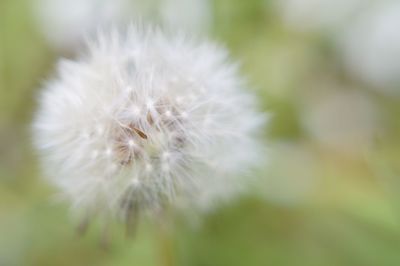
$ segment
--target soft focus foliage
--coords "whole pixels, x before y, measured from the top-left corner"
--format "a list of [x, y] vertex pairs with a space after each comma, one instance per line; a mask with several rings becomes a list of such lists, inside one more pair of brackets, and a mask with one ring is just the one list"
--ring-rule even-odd
[[[397, 15], [382, 19], [387, 1], [338, 1], [343, 5], [333, 8], [335, 1], [322, 1], [307, 14], [319, 14], [317, 6], [324, 2], [330, 3], [323, 13], [340, 11], [325, 27], [303, 25], [299, 21], [296, 28], [283, 17], [281, 7], [273, 0], [216, 0], [211, 2], [209, 27], [212, 37], [225, 43], [242, 62], [242, 69], [266, 110], [273, 110], [270, 127], [264, 134], [272, 154], [271, 163], [258, 173], [261, 181], [250, 195], [238, 202], [209, 215], [201, 222], [189, 226], [186, 222], [176, 221], [174, 235], [174, 255], [178, 265], [394, 265], [399, 265], [400, 227], [400, 199], [398, 191], [400, 184], [400, 100], [398, 96], [399, 87], [392, 75], [398, 73], [398, 63], [393, 63], [399, 47], [393, 45], [399, 31], [392, 31]], [[0, 6], [0, 148], [0, 265], [160, 265], [156, 231], [151, 223], [140, 223], [138, 234], [134, 240], [125, 239], [118, 226], [112, 226], [113, 243], [108, 253], [98, 248], [99, 225], [94, 226], [84, 238], [75, 237], [73, 224], [69, 223], [68, 206], [53, 203], [54, 191], [46, 185], [39, 173], [35, 156], [31, 150], [29, 129], [39, 87], [43, 79], [50, 76], [57, 56], [37, 26], [33, 9], [34, 1], [22, 0], [2, 0]], [[363, 23], [381, 23], [372, 27], [373, 35], [352, 35], [353, 29], [364, 28]], [[356, 63], [360, 55], [351, 53], [352, 47], [364, 47], [356, 53], [369, 52], [361, 58], [367, 61]], [[365, 71], [378, 71], [372, 83], [362, 75]], [[365, 42], [375, 36], [388, 39], [383, 44], [379, 41]], [[385, 57], [373, 58], [374, 49], [384, 53]], [[384, 67], [374, 63], [373, 68], [364, 64], [376, 61]], [[289, 5], [291, 17], [297, 8]], [[340, 19], [339, 28], [330, 26]], [[346, 10], [346, 2], [356, 3]], [[313, 23], [319, 19], [310, 19], [305, 23]], [[341, 50], [348, 43], [350, 50]], [[351, 18], [357, 18], [357, 24], [352, 23]], [[389, 64], [384, 63], [381, 59], [389, 59]], [[349, 33], [351, 39], [343, 41]]]

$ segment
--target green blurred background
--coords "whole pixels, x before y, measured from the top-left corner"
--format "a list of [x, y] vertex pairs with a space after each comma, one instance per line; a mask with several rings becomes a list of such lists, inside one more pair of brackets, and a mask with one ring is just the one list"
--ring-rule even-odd
[[[181, 0], [168, 8], [177, 12], [168, 15], [173, 18], [180, 18], [179, 13], [202, 12], [194, 21], [185, 22], [190, 16], [177, 21], [193, 26], [190, 30], [199, 32], [223, 43], [230, 49], [234, 58], [239, 60], [250, 86], [259, 97], [263, 110], [271, 113], [271, 122], [264, 134], [270, 153], [261, 170], [257, 172], [260, 181], [247, 195], [193, 222], [177, 218], [173, 226], [171, 255], [177, 265], [199, 266], [216, 265], [400, 265], [400, 138], [399, 67], [392, 64], [383, 73], [394, 73], [387, 82], [373, 82], [368, 79], [376, 72], [363, 78], [356, 66], [367, 67], [365, 62], [347, 58], [341, 43], [344, 30], [359, 22], [352, 20], [362, 11], [368, 9], [370, 14], [379, 9], [377, 1], [358, 1], [350, 11], [342, 6], [339, 11], [325, 4], [315, 5], [300, 17], [296, 17], [296, 12], [306, 7], [307, 0], [302, 1], [230, 0], [203, 1]], [[55, 191], [42, 179], [30, 138], [30, 123], [36, 107], [36, 95], [42, 81], [51, 74], [56, 61], [61, 56], [72, 57], [75, 49], [74, 30], [78, 30], [83, 17], [70, 17], [79, 1], [53, 1], [61, 4], [60, 13], [44, 20], [41, 12], [51, 1], [0, 0], [0, 266], [30, 265], [166, 265], [160, 253], [160, 242], [155, 225], [145, 219], [141, 221], [137, 237], [127, 240], [118, 225], [113, 226], [109, 250], [99, 248], [100, 226], [95, 226], [83, 238], [77, 235], [66, 204], [57, 201]], [[124, 9], [124, 19], [139, 15], [162, 21], [157, 1], [136, 0], [129, 3], [142, 2], [134, 11]], [[56, 33], [49, 32], [52, 25], [58, 25], [52, 20], [63, 19], [63, 10], [71, 21], [64, 29], [55, 27]], [[334, 22], [320, 23], [315, 16], [329, 17], [331, 11], [337, 13]], [[82, 20], [88, 23], [98, 24], [98, 17]], [[399, 62], [400, 46], [392, 47]], [[89, 5], [104, 5], [104, 1], [94, 0]], [[296, 19], [287, 19], [287, 12], [295, 14]], [[101, 16], [94, 11], [82, 16]], [[71, 35], [62, 36], [68, 25]], [[365, 43], [359, 39], [359, 50]], [[376, 49], [378, 60], [382, 50]], [[391, 21], [393, 27], [399, 22]]]

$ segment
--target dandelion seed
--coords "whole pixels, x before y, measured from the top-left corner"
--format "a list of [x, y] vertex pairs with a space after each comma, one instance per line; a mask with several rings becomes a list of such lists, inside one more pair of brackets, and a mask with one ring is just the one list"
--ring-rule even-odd
[[152, 165], [149, 163], [148, 162], [145, 166], [146, 173], [147, 172], [151, 172], [153, 169]]
[[134, 187], [138, 187], [140, 184], [140, 182], [138, 178], [134, 178], [133, 180], [132, 178], [132, 183], [131, 183]]
[[103, 127], [99, 125], [99, 126], [96, 127], [96, 132], [98, 135], [102, 135], [104, 132], [104, 128]]
[[132, 107], [132, 109], [133, 115], [137, 116], [140, 115], [140, 108], [136, 106]]
[[170, 156], [170, 153], [166, 151], [167, 152], [163, 152], [162, 154], [162, 158], [163, 160], [167, 160]]
[[153, 109], [154, 104], [153, 100], [150, 99], [146, 101], [146, 106], [149, 110]]
[[111, 148], [107, 148], [105, 151], [105, 153], [107, 157], [111, 157], [112, 155], [112, 149]]
[[172, 117], [172, 115], [171, 110], [170, 112], [169, 110], [165, 112], [165, 116], [168, 117]]
[[182, 112], [181, 115], [182, 118], [187, 118], [188, 117], [188, 113], [186, 112]]
[[134, 139], [133, 141], [132, 139], [128, 141], [128, 146], [131, 148], [133, 148], [135, 145]]

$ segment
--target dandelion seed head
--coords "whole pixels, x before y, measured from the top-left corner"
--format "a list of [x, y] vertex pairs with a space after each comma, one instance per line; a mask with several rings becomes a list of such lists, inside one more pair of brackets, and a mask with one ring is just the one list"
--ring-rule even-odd
[[105, 212], [120, 217], [125, 217], [129, 211], [127, 201], [135, 203], [141, 211], [157, 211], [167, 204], [179, 206], [195, 206], [202, 210], [212, 208], [216, 202], [231, 198], [238, 193], [246, 182], [246, 172], [260, 161], [261, 147], [258, 134], [264, 123], [264, 115], [256, 111], [255, 97], [244, 88], [244, 83], [238, 75], [235, 65], [230, 62], [225, 50], [212, 43], [198, 43], [183, 36], [166, 34], [154, 29], [143, 29], [132, 27], [126, 32], [101, 33], [89, 43], [86, 54], [75, 60], [60, 60], [56, 76], [44, 86], [40, 99], [40, 107], [34, 120], [34, 136], [35, 144], [42, 155], [43, 167], [50, 181], [55, 184], [76, 208], [93, 212]]

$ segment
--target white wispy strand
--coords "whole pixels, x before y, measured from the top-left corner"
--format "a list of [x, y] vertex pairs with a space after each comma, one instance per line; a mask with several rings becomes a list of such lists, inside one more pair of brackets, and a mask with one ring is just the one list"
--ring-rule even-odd
[[131, 27], [125, 32], [115, 31], [99, 34], [88, 46], [88, 51], [77, 60], [60, 60], [56, 76], [45, 85], [40, 96], [40, 106], [34, 122], [34, 141], [43, 156], [43, 167], [50, 181], [59, 188], [77, 210], [93, 213], [104, 213], [114, 216], [126, 216], [133, 206], [142, 211], [158, 211], [169, 203], [179, 207], [194, 207], [207, 210], [220, 201], [230, 199], [242, 189], [249, 177], [248, 170], [260, 162], [262, 146], [257, 136], [264, 121], [264, 116], [255, 110], [255, 98], [244, 88], [245, 84], [238, 75], [236, 65], [231, 63], [225, 50], [212, 43], [198, 43], [178, 34], [164, 34], [160, 30]]

